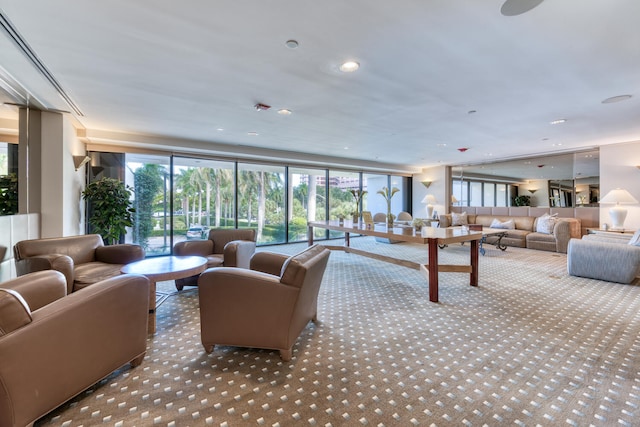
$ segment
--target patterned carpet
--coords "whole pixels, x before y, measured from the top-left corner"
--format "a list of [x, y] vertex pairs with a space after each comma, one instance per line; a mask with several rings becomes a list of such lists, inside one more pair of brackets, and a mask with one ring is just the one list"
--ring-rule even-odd
[[[160, 284], [160, 291], [168, 295], [158, 309], [158, 333], [149, 341], [147, 357], [139, 368], [124, 367], [38, 422], [36, 426], [282, 426], [550, 426], [636, 426], [640, 415], [640, 287], [567, 276], [566, 255], [510, 247], [504, 253], [488, 245], [486, 255], [480, 257], [480, 287], [468, 287], [468, 274], [440, 273], [440, 303], [429, 303], [426, 279], [417, 271], [338, 251], [332, 252], [319, 298], [319, 324], [310, 324], [299, 339], [291, 362], [282, 362], [275, 351], [219, 346], [208, 356], [200, 344], [197, 288], [175, 293], [170, 282]], [[355, 238], [351, 245], [425, 263], [427, 249], [422, 245], [376, 243], [372, 238]], [[440, 262], [467, 263], [468, 246], [454, 245], [440, 251]], [[266, 249], [293, 254], [305, 245], [288, 245]]]

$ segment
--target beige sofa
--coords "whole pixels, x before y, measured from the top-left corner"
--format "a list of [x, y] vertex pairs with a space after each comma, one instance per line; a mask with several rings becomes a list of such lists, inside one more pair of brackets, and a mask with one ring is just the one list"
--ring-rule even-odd
[[[492, 223], [496, 219], [501, 222], [513, 220], [516, 229], [505, 229], [506, 235], [502, 238], [501, 243], [508, 246], [534, 249], [566, 253], [569, 240], [573, 237], [579, 238], [581, 234], [581, 226], [580, 221], [574, 218], [559, 218], [554, 227], [552, 233], [542, 233], [536, 231], [539, 217], [529, 216], [496, 215], [488, 214], [472, 214], [466, 213], [467, 224], [478, 224], [488, 228]], [[444, 214], [440, 216], [440, 227], [448, 227], [453, 225], [451, 214]], [[488, 244], [495, 243], [499, 238], [495, 236], [487, 236], [486, 241]]]
[[18, 276], [37, 271], [46, 270], [57, 270], [64, 274], [67, 284], [67, 293], [73, 292], [95, 283], [120, 274], [120, 269], [126, 264], [146, 258], [145, 253], [141, 246], [133, 244], [121, 244], [105, 246], [102, 237], [97, 234], [26, 240], [16, 243], [14, 247], [14, 257], [16, 269]]
[[142, 361], [146, 353], [149, 297], [149, 281], [145, 276], [123, 275], [99, 282], [81, 291], [67, 295], [67, 285], [64, 275], [56, 271], [48, 270], [28, 274], [0, 284], [0, 427], [27, 426], [127, 363], [137, 367]]

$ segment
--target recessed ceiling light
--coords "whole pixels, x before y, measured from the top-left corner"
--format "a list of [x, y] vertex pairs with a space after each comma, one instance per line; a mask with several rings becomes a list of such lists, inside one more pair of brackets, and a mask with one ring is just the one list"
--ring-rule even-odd
[[276, 112], [281, 115], [291, 115], [292, 113], [292, 111], [287, 109], [281, 109]]
[[358, 62], [354, 61], [347, 61], [340, 65], [339, 69], [343, 72], [347, 72], [348, 73], [353, 72], [359, 69], [360, 65]]
[[256, 132], [248, 132], [247, 135], [252, 136], [257, 136], [260, 135]]
[[552, 121], [549, 123], [553, 125], [558, 124], [564, 123], [568, 120], [564, 119], [557, 119]]
[[298, 47], [299, 45], [299, 43], [295, 40], [292, 39], [287, 41], [286, 40], [285, 44], [287, 48], [294, 49]]
[[225, 130], [222, 128], [217, 128], [217, 131], [221, 131], [220, 132]]
[[350, 147], [346, 146], [345, 145], [344, 150], [348, 150], [349, 148]]
[[516, 16], [527, 12], [531, 10], [536, 7], [544, 1], [542, 0], [506, 0], [502, 6], [500, 11], [502, 15], [507, 16]]
[[617, 96], [614, 96], [606, 99], [602, 101], [603, 104], [607, 104], [619, 102], [630, 99], [633, 96], [631, 95], [621, 95]]

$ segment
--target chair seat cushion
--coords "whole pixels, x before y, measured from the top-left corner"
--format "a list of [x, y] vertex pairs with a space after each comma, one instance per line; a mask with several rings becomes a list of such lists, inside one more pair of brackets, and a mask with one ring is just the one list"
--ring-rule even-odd
[[111, 264], [99, 262], [88, 262], [90, 263], [81, 264], [75, 267], [74, 272], [74, 286], [73, 291], [76, 291], [90, 285], [106, 279], [120, 275], [120, 271], [123, 265], [119, 264]]
[[207, 255], [207, 268], [209, 268], [223, 266], [224, 262], [224, 255], [222, 254], [209, 254], [211, 255]]

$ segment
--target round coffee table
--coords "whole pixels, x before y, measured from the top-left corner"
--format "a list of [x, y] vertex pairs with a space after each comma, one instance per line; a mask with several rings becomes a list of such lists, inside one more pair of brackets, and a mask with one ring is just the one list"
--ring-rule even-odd
[[207, 259], [199, 256], [163, 256], [144, 259], [128, 264], [121, 268], [121, 272], [125, 274], [140, 274], [145, 276], [150, 280], [149, 309], [149, 317], [148, 330], [149, 334], [155, 333], [156, 327], [156, 283], [160, 281], [173, 280], [197, 275], [203, 272], [207, 266]]

